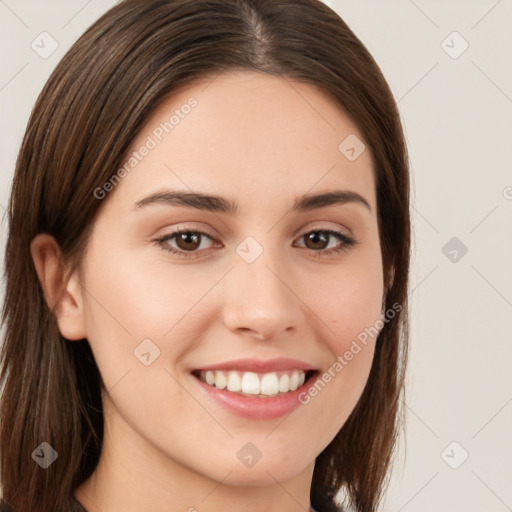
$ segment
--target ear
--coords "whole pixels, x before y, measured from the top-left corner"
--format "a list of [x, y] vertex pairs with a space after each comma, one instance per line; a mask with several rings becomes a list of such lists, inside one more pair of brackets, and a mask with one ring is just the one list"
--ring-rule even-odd
[[82, 287], [77, 274], [67, 275], [60, 248], [54, 238], [47, 234], [43, 233], [37, 235], [32, 241], [30, 247], [32, 257], [38, 277], [42, 287], [47, 304], [56, 317], [59, 329], [63, 337], [70, 340], [78, 340], [86, 338], [86, 332], [83, 305]]

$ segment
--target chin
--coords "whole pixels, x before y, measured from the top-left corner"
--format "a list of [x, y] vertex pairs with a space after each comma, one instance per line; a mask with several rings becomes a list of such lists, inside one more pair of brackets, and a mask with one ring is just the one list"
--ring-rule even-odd
[[283, 482], [292, 479], [302, 472], [308, 464], [305, 461], [303, 467], [291, 462], [285, 465], [282, 460], [279, 460], [263, 462], [263, 458], [251, 468], [240, 467], [238, 465], [231, 468], [232, 472], [227, 479], [230, 485], [237, 486], [258, 487], [262, 487], [276, 484], [276, 481]]

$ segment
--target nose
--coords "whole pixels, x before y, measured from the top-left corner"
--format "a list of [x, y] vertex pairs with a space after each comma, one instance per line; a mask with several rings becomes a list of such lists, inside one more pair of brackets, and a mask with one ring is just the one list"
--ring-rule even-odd
[[293, 281], [298, 279], [284, 262], [275, 257], [270, 257], [270, 250], [265, 250], [256, 261], [249, 263], [239, 261], [224, 284], [223, 297], [223, 315], [225, 324], [232, 332], [246, 333], [257, 339], [264, 340], [276, 339], [297, 330], [304, 321], [304, 301], [294, 293]]

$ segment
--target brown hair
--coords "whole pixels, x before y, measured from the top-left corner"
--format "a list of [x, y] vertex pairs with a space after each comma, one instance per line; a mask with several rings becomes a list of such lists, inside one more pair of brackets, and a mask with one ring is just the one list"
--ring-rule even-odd
[[[399, 430], [405, 421], [400, 401], [403, 390], [408, 338], [407, 295], [410, 241], [408, 157], [398, 111], [390, 89], [370, 53], [337, 14], [318, 0], [124, 0], [107, 12], [85, 32], [62, 59], [47, 82], [33, 109], [18, 157], [8, 210], [9, 228], [5, 257], [6, 291], [2, 320], [6, 334], [1, 354], [0, 463], [4, 501], [21, 511], [65, 511], [76, 488], [91, 475], [99, 459], [103, 435], [101, 379], [87, 340], [69, 343], [59, 332], [54, 314], [47, 304], [30, 253], [30, 241], [39, 233], [49, 233], [58, 243], [71, 274], [78, 266], [101, 203], [93, 194], [119, 168], [132, 140], [158, 105], [177, 89], [199, 78], [234, 69], [256, 70], [314, 85], [329, 93], [358, 126], [374, 159], [379, 229], [387, 304], [399, 304], [402, 308], [385, 324], [377, 340], [373, 363], [366, 387], [353, 412], [333, 440], [316, 459], [311, 491], [311, 503], [318, 511], [336, 510], [335, 495], [343, 489], [346, 502], [361, 512], [374, 512], [383, 495]], [[58, 452], [58, 460], [45, 470], [35, 463], [30, 454], [45, 440]]]

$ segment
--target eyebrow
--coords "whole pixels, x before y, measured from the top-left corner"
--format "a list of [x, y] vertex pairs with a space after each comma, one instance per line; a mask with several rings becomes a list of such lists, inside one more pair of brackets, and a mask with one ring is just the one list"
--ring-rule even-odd
[[[153, 193], [135, 203], [134, 209], [139, 209], [151, 205], [159, 204], [190, 207], [200, 210], [223, 213], [234, 215], [238, 213], [238, 202], [223, 197], [194, 192], [164, 190]], [[346, 190], [335, 190], [330, 192], [315, 194], [308, 194], [301, 196], [295, 200], [291, 210], [300, 213], [334, 205], [342, 205], [348, 203], [362, 204], [371, 212], [371, 208], [367, 200], [362, 196], [354, 191]]]

